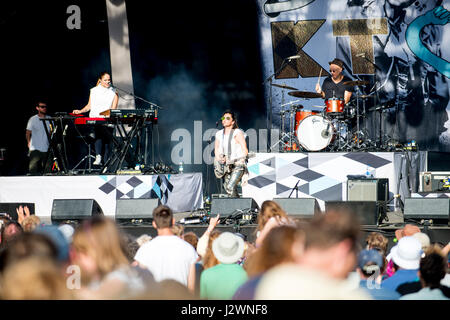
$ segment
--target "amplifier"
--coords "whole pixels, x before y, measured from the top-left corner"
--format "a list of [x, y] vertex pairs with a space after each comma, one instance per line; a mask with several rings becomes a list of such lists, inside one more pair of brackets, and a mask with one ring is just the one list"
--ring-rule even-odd
[[389, 197], [389, 182], [387, 178], [368, 178], [366, 179], [349, 179], [347, 182], [347, 201], [388, 201]]
[[420, 172], [419, 192], [428, 192], [445, 191], [450, 192], [450, 190], [444, 187], [445, 185], [444, 180], [450, 178], [450, 171], [436, 171], [432, 172], [428, 171], [426, 172]]

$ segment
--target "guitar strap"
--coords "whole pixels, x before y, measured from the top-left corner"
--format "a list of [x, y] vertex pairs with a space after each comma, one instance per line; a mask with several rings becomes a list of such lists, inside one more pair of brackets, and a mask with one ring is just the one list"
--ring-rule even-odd
[[[229, 136], [228, 142], [227, 159], [230, 160], [231, 152], [231, 142], [233, 137], [234, 129], [231, 129]], [[223, 145], [222, 146], [224, 150], [224, 142], [225, 143], [224, 139], [225, 133], [225, 129], [223, 129], [223, 139], [222, 141]], [[225, 154], [225, 153], [223, 149], [223, 154]]]

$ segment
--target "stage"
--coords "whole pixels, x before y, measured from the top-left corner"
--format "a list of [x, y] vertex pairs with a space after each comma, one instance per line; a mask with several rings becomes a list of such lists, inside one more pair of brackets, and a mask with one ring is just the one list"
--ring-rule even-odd
[[[365, 176], [367, 170], [372, 176], [368, 181], [386, 180], [387, 196], [382, 201], [386, 202], [387, 218], [382, 221], [362, 226], [362, 232], [379, 231], [392, 239], [395, 230], [410, 222], [404, 219], [402, 206], [406, 198], [435, 198], [450, 197], [450, 193], [419, 192], [419, 173], [427, 169], [427, 152], [404, 151], [403, 152], [303, 153], [259, 153], [248, 162], [249, 179], [247, 185], [242, 186], [242, 197], [254, 199], [258, 207], [266, 200], [281, 198], [315, 198], [323, 212], [327, 202], [346, 201], [349, 197], [349, 178]], [[54, 200], [95, 200], [105, 216], [116, 218], [118, 202], [123, 200], [144, 199], [156, 199], [153, 205], [166, 204], [174, 210], [176, 221], [194, 214], [208, 215], [210, 207], [204, 203], [204, 198], [210, 197], [215, 201], [212, 195], [204, 195], [203, 173], [184, 173], [180, 174], [128, 175], [60, 175], [0, 177], [0, 204], [20, 204], [29, 203], [34, 205], [34, 212], [42, 221], [50, 223], [55, 206]], [[438, 225], [424, 226], [418, 226], [426, 229], [433, 241], [444, 243], [449, 242], [450, 230], [447, 225]], [[135, 236], [145, 233], [155, 236], [156, 232], [149, 223], [120, 223], [120, 227]], [[249, 240], [254, 239], [254, 225], [235, 223], [231, 225], [219, 225], [225, 230], [233, 230], [246, 234]], [[151, 212], [154, 207], [133, 207], [133, 202], [129, 201], [131, 210], [127, 214], [130, 220], [135, 216], [146, 215], [151, 218]], [[208, 225], [186, 225], [186, 231], [193, 231], [200, 236]], [[372, 196], [370, 192], [364, 196]]]

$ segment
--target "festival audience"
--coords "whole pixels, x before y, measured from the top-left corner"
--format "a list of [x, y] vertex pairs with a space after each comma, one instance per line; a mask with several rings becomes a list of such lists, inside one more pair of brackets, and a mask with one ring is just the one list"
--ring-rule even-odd
[[404, 300], [449, 300], [449, 298], [444, 295], [442, 287], [440, 283], [445, 276], [447, 268], [447, 258], [439, 247], [433, 246], [427, 249], [420, 261], [419, 275], [422, 288], [417, 292], [404, 295], [399, 299]]
[[222, 232], [212, 243], [212, 250], [219, 263], [219, 264], [204, 270], [201, 275], [200, 282], [200, 297], [205, 299], [222, 300], [227, 300], [231, 299], [236, 291], [247, 279], [247, 275], [243, 267], [236, 263], [244, 254], [244, 240], [240, 237], [230, 232]]
[[[0, 299], [178, 299], [246, 300], [263, 299], [399, 299], [449, 299], [450, 291], [446, 281], [450, 244], [438, 246], [415, 225], [407, 225], [396, 232], [397, 245], [392, 248], [388, 256], [392, 261], [393, 276], [387, 277], [383, 272], [386, 266], [387, 238], [378, 232], [371, 232], [366, 239], [366, 248], [360, 251], [359, 243], [360, 227], [353, 215], [345, 211], [331, 211], [296, 226], [287, 217], [286, 213], [274, 201], [266, 201], [258, 218], [258, 235], [255, 247], [244, 234], [218, 231], [219, 215], [210, 219], [209, 227], [200, 238], [193, 232], [184, 233], [184, 228], [177, 228], [170, 208], [162, 205], [153, 211], [153, 224], [159, 235], [153, 239], [145, 234], [137, 238], [121, 231], [113, 219], [101, 216], [95, 216], [82, 222], [75, 229], [71, 224], [45, 225], [25, 207], [18, 210], [19, 223], [6, 216], [0, 217]], [[359, 288], [353, 288], [346, 283], [353, 270], [359, 279]]]
[[144, 281], [130, 265], [121, 245], [121, 237], [117, 226], [112, 219], [101, 216], [95, 216], [85, 221], [74, 231], [71, 256], [71, 261], [72, 265], [76, 265], [80, 267], [81, 281], [81, 288], [74, 291], [78, 299], [121, 299], [131, 297], [144, 291], [146, 287]]
[[422, 246], [418, 239], [411, 236], [404, 236], [399, 240], [397, 245], [392, 248], [390, 253], [393, 263], [394, 274], [382, 282], [382, 287], [388, 289], [396, 291], [400, 285], [408, 282], [419, 281], [417, 273], [419, 269], [419, 266], [422, 253]]
[[384, 288], [381, 288], [381, 284], [384, 262], [384, 258], [378, 250], [372, 249], [365, 249], [360, 252], [358, 256], [358, 262], [357, 271], [360, 277], [360, 282], [359, 287], [365, 290], [371, 295], [373, 299], [378, 300], [396, 300], [400, 298], [400, 294], [395, 291]]
[[234, 300], [253, 300], [255, 296], [255, 290], [266, 271], [279, 264], [286, 263], [294, 261], [293, 254], [293, 243], [301, 236], [301, 232], [290, 226], [283, 226], [276, 227], [270, 230], [264, 239], [261, 246], [252, 253], [245, 262], [244, 267], [250, 279], [241, 286], [238, 289], [233, 297]]
[[255, 298], [264, 300], [268, 299], [285, 300], [348, 299], [370, 299], [369, 295], [361, 289], [349, 289], [346, 279], [356, 264], [360, 230], [360, 226], [353, 214], [343, 210], [337, 211], [333, 210], [321, 215], [314, 216], [304, 228], [305, 238], [299, 243], [294, 244], [295, 254], [295, 263], [284, 263], [269, 270], [263, 277], [256, 290]]
[[199, 238], [195, 233], [191, 231], [192, 232], [188, 232], [184, 233], [183, 237], [183, 241], [184, 240], [190, 244], [195, 248], [193, 249], [197, 249], [198, 240]]
[[166, 279], [170, 279], [178, 281], [183, 285], [187, 286], [189, 272], [191, 265], [197, 261], [198, 256], [194, 248], [188, 243], [173, 233], [172, 228], [175, 222], [172, 211], [169, 207], [161, 205], [153, 210], [153, 227], [157, 229], [158, 235], [150, 241], [143, 244], [138, 250], [134, 258], [140, 266], [149, 270], [153, 275], [155, 280], [159, 282]]
[[282, 224], [294, 224], [288, 217], [286, 212], [281, 208], [279, 204], [274, 201], [268, 200], [262, 203], [260, 211], [257, 218], [257, 222], [256, 237], [255, 246], [258, 247], [261, 245], [265, 237], [269, 231], [273, 228]]
[[214, 254], [212, 248], [212, 242], [220, 236], [221, 232], [217, 230], [213, 230], [212, 232], [208, 233], [208, 241], [206, 249], [200, 251], [199, 260], [192, 264], [189, 273], [188, 283], [188, 287], [196, 296], [200, 297], [200, 283], [201, 275], [203, 271], [216, 265], [220, 263]]

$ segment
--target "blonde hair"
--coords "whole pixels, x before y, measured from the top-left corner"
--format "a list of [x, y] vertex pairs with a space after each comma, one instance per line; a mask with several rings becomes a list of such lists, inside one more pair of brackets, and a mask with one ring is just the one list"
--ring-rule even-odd
[[24, 232], [31, 232], [35, 229], [40, 225], [41, 221], [39, 217], [35, 215], [30, 215], [23, 220], [21, 224], [23, 228]]
[[66, 300], [74, 298], [72, 292], [67, 288], [65, 279], [62, 270], [59, 269], [55, 262], [48, 258], [35, 256], [20, 260], [7, 267], [3, 273], [1, 284], [1, 298], [13, 300]]
[[121, 266], [122, 265], [127, 265], [128, 261], [121, 247], [121, 241], [120, 232], [115, 223], [112, 219], [101, 216], [96, 216], [91, 219], [86, 221], [78, 228], [76, 230], [73, 236], [73, 248], [78, 252], [86, 254], [94, 260], [96, 264], [98, 273], [102, 277]]
[[287, 214], [275, 201], [267, 200], [262, 203], [260, 212], [257, 219], [258, 226], [257, 231], [261, 231], [264, 227], [268, 220], [273, 217], [287, 218]]
[[182, 237], [184, 233], [184, 226], [183, 226], [179, 224], [174, 224], [171, 228], [171, 229], [174, 234], [175, 235], [179, 237]]
[[378, 232], [372, 232], [367, 236], [366, 241], [368, 249], [378, 249], [382, 251], [382, 255], [386, 255], [388, 244], [388, 239], [380, 233]]
[[215, 256], [212, 250], [212, 244], [214, 240], [218, 238], [221, 233], [221, 232], [217, 230], [213, 230], [209, 235], [208, 244], [205, 254], [203, 258], [203, 264], [204, 270], [205, 270], [216, 265], [220, 263], [216, 257]]

